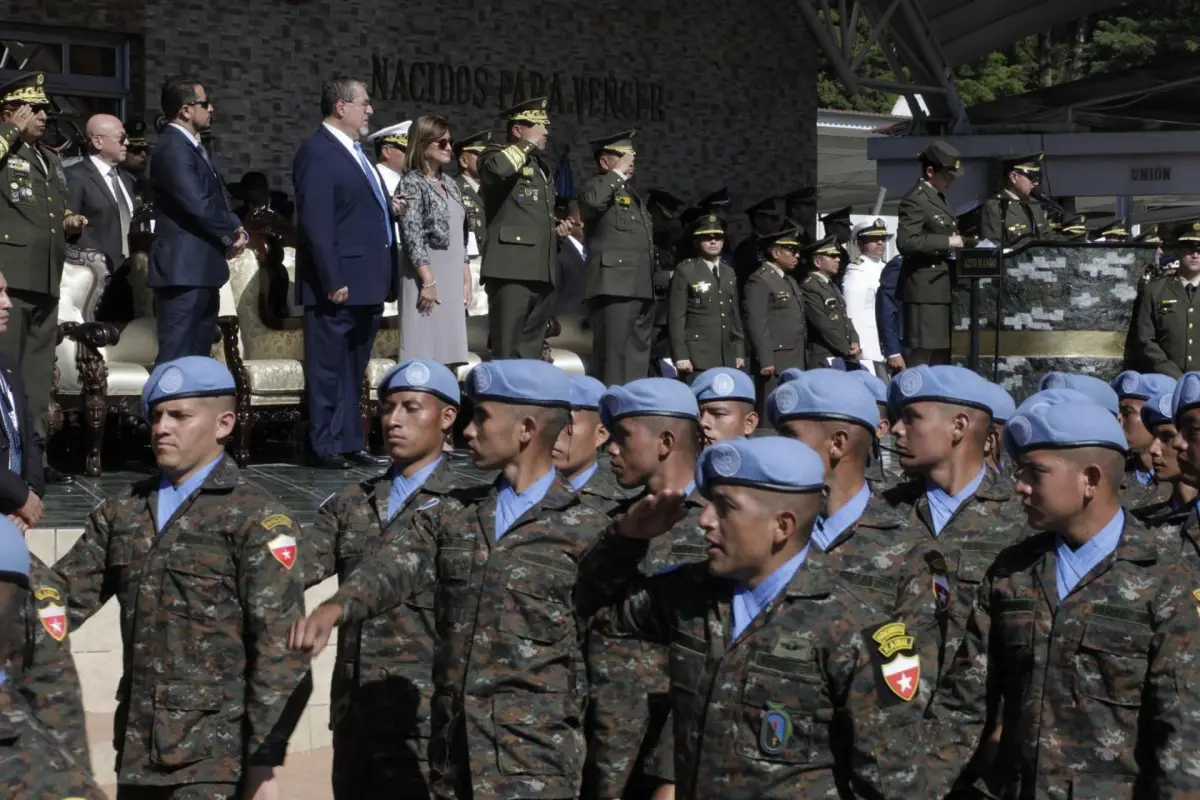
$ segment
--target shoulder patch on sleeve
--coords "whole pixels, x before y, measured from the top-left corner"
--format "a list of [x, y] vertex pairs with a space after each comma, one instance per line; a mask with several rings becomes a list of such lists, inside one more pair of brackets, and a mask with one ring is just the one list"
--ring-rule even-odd
[[49, 636], [55, 640], [60, 642], [67, 638], [68, 630], [68, 619], [65, 607], [54, 602], [38, 608], [39, 620]]
[[280, 534], [270, 541], [267, 545], [269, 550], [276, 560], [286, 568], [290, 570], [295, 564], [297, 552], [296, 549], [296, 538], [285, 534]]
[[291, 529], [295, 527], [293, 520], [289, 516], [282, 514], [274, 514], [264, 519], [261, 524], [263, 528], [269, 531], [273, 530], [278, 527], [285, 526]]
[[61, 596], [58, 590], [52, 587], [43, 587], [35, 588], [34, 595], [35, 599], [39, 601], [50, 599], [62, 602], [61, 601]]
[[900, 622], [890, 622], [864, 631], [870, 653], [872, 668], [876, 681], [876, 693], [881, 708], [912, 701], [919, 690], [921, 671], [920, 658], [916, 651], [915, 637], [908, 634], [905, 623]]

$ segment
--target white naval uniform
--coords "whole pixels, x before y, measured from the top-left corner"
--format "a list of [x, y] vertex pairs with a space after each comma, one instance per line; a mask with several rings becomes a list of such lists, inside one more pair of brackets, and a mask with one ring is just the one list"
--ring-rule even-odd
[[860, 360], [863, 366], [878, 373], [875, 366], [884, 364], [887, 360], [881, 351], [875, 311], [877, 294], [885, 262], [873, 259], [864, 254], [846, 266], [842, 289], [848, 314], [859, 337], [862, 354]]

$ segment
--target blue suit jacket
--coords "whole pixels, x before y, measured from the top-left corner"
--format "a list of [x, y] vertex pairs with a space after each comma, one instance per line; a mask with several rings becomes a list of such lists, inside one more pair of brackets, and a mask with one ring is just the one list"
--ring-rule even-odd
[[149, 262], [148, 285], [153, 288], [174, 287], [220, 287], [230, 279], [225, 252], [234, 242], [241, 223], [228, 204], [222, 182], [212, 166], [203, 156], [194, 140], [175, 127], [168, 125], [157, 141], [150, 176], [157, 208], [154, 239]]
[[328, 293], [347, 286], [349, 294], [346, 305], [364, 306], [383, 304], [393, 293], [396, 272], [393, 252], [387, 241], [390, 213], [385, 214], [360, 164], [323, 124], [299, 149], [293, 161], [293, 172], [298, 224], [296, 281], [298, 301], [307, 307], [326, 303]]
[[906, 355], [903, 345], [903, 327], [902, 304], [898, 296], [898, 288], [902, 256], [896, 256], [886, 265], [881, 274], [879, 289], [876, 295], [876, 319], [881, 349], [885, 358], [897, 354]]

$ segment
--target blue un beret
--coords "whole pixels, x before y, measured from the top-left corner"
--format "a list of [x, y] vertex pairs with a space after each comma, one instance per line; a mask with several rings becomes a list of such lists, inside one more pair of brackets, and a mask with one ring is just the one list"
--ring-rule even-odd
[[381, 402], [391, 393], [403, 391], [417, 391], [432, 394], [456, 407], [461, 406], [460, 388], [455, 374], [441, 363], [429, 359], [417, 358], [403, 361], [397, 364], [388, 371], [379, 384], [378, 397]]
[[863, 383], [875, 399], [876, 403], [886, 405], [888, 394], [888, 384], [873, 373], [867, 370], [858, 369], [847, 372], [847, 374]]
[[163, 401], [183, 398], [229, 396], [236, 394], [234, 378], [226, 366], [213, 358], [202, 356], [187, 356], [161, 364], [153, 370], [142, 390], [142, 410], [147, 416], [151, 407]]
[[804, 374], [805, 370], [793, 367], [784, 370], [776, 376], [776, 382], [777, 386], [797, 379]]
[[756, 392], [753, 379], [742, 370], [725, 367], [716, 367], [704, 371], [693, 380], [691, 389], [699, 404], [715, 401], [738, 400], [752, 404], [756, 403]]
[[897, 416], [904, 407], [915, 402], [936, 402], [971, 407], [990, 412], [992, 396], [988, 381], [970, 370], [961, 367], [945, 365], [933, 366], [922, 365], [903, 371], [892, 380], [889, 386], [888, 402], [890, 412]]
[[606, 391], [606, 386], [600, 381], [590, 376], [571, 373], [568, 377], [571, 389], [571, 405], [573, 409], [578, 409], [598, 411], [600, 400]]
[[25, 589], [29, 588], [30, 557], [26, 540], [19, 528], [6, 517], [0, 515], [0, 582], [15, 584]]
[[1007, 423], [1004, 434], [1006, 451], [1015, 459], [1019, 453], [1035, 449], [1090, 447], [1105, 447], [1125, 452], [1129, 447], [1118, 419], [1105, 408], [1093, 402], [1083, 402], [1063, 393], [1052, 395], [1048, 392], [1042, 392], [1030, 398], [1018, 409], [1018, 413]]
[[1188, 372], [1183, 375], [1176, 384], [1173, 395], [1173, 416], [1177, 421], [1182, 413], [1200, 406], [1200, 372]]
[[719, 443], [704, 450], [699, 457], [696, 468], [696, 486], [703, 496], [709, 497], [710, 487], [717, 484], [732, 484], [779, 492], [805, 493], [822, 491], [824, 481], [824, 465], [817, 453], [802, 442], [784, 437], [770, 436], [754, 438], [741, 438]]
[[1111, 386], [1121, 399], [1128, 398], [1148, 400], [1155, 395], [1172, 392], [1176, 384], [1176, 380], [1170, 376], [1158, 374], [1145, 374], [1130, 370], [1122, 373], [1113, 380]]
[[548, 362], [530, 359], [508, 359], [491, 361], [477, 365], [468, 373], [465, 383], [466, 392], [474, 399], [484, 401], [495, 401], [511, 404], [571, 408], [571, 392], [570, 383], [565, 372]]
[[766, 411], [769, 422], [773, 427], [789, 419], [843, 419], [863, 425], [874, 432], [881, 420], [875, 398], [865, 384], [850, 373], [829, 369], [814, 369], [806, 371], [793, 380], [778, 386], [767, 399]]
[[699, 420], [699, 407], [695, 396], [687, 385], [677, 380], [665, 378], [644, 378], [611, 388], [601, 397], [600, 412], [602, 423], [611, 431], [615, 422], [628, 416], [665, 416]]
[[1174, 416], [1173, 407], [1174, 391], [1170, 391], [1154, 395], [1145, 402], [1140, 412], [1142, 422], [1147, 429], [1152, 430], [1160, 425], [1173, 423]]
[[993, 422], [1003, 425], [1016, 413], [1016, 405], [1010, 393], [1001, 385], [988, 382], [988, 389], [990, 396], [990, 406]]
[[1059, 372], [1050, 372], [1043, 377], [1039, 385], [1040, 390], [1065, 388], [1074, 390], [1088, 396], [1092, 402], [1105, 408], [1115, 415], [1119, 414], [1119, 399], [1116, 392], [1109, 384], [1100, 379], [1093, 376]]
[[1066, 403], [1089, 403], [1094, 405], [1095, 401], [1091, 397], [1072, 389], [1048, 389], [1034, 394], [1017, 406], [1015, 413], [1020, 414], [1040, 402], [1048, 402], [1053, 404]]

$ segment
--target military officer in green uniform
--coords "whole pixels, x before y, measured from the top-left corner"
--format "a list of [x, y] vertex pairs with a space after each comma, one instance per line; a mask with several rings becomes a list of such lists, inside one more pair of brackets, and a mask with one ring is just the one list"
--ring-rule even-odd
[[488, 297], [490, 352], [494, 359], [540, 359], [551, 309], [554, 271], [559, 239], [569, 232], [570, 222], [558, 222], [554, 215], [554, 188], [552, 172], [542, 155], [548, 140], [547, 98], [539, 97], [517, 104], [503, 113], [507, 123], [507, 143], [490, 145], [478, 157], [481, 196], [487, 223], [481, 278]]
[[700, 256], [683, 260], [676, 267], [670, 288], [669, 307], [669, 331], [672, 359], [681, 377], [690, 381], [691, 377], [712, 367], [723, 366], [743, 367], [745, 354], [743, 329], [739, 311], [734, 270], [721, 259], [726, 227], [717, 214], [705, 214], [694, 223], [691, 232]]
[[654, 320], [653, 276], [655, 263], [653, 225], [644, 201], [629, 185], [635, 173], [636, 155], [632, 141], [637, 131], [628, 131], [591, 142], [599, 173], [584, 183], [578, 197], [585, 238], [586, 263], [583, 284], [593, 335], [593, 360], [591, 373], [607, 385], [617, 385], [648, 376]]
[[765, 237], [766, 260], [746, 283], [744, 290], [745, 323], [757, 374], [757, 395], [764, 399], [774, 388], [780, 374], [788, 368], [804, 369], [806, 356], [805, 339], [806, 327], [803, 296], [795, 272], [799, 264], [799, 252], [802, 247], [799, 228], [788, 228]]
[[1002, 167], [1005, 177], [1005, 184], [1001, 191], [986, 200], [983, 205], [980, 226], [980, 237], [1009, 248], [1027, 240], [1043, 240], [1055, 238], [1041, 203], [1032, 198], [1032, 194], [1039, 185], [1042, 171], [1042, 153], [1003, 160]]
[[0, 88], [0, 213], [0, 257], [12, 302], [8, 334], [0, 338], [0, 346], [20, 363], [37, 434], [47, 437], [47, 416], [54, 371], [54, 350], [57, 340], [59, 286], [65, 255], [65, 234], [79, 232], [87, 219], [66, 209], [67, 184], [59, 156], [40, 141], [45, 133], [50, 104], [44, 90], [44, 74], [27, 73]]
[[1179, 379], [1185, 372], [1200, 369], [1200, 331], [1194, 327], [1200, 323], [1200, 301], [1197, 297], [1197, 288], [1200, 284], [1200, 220], [1183, 224], [1174, 232], [1167, 244], [1179, 257], [1178, 272], [1173, 276], [1159, 277], [1148, 282], [1137, 300], [1125, 346], [1125, 368], [1145, 373], [1160, 373]]
[[478, 165], [480, 155], [491, 143], [492, 135], [490, 131], [482, 131], [460, 140], [454, 147], [459, 167], [459, 173], [455, 180], [460, 189], [469, 219], [470, 230], [475, 236], [478, 248], [482, 248], [485, 244], [487, 227], [482, 198], [479, 193], [480, 185], [480, 176]]
[[833, 281], [840, 266], [841, 251], [835, 235], [830, 235], [808, 248], [803, 255], [810, 260], [812, 268], [801, 284], [807, 326], [806, 345], [806, 362], [809, 369], [834, 366], [836, 358], [845, 361], [858, 359], [861, 354], [859, 338], [848, 315], [843, 295]]
[[950, 314], [952, 289], [949, 261], [954, 251], [964, 246], [963, 237], [959, 233], [955, 216], [944, 194], [961, 172], [961, 154], [947, 143], [935, 140], [919, 156], [922, 177], [900, 201], [897, 245], [902, 258], [899, 292], [903, 305], [904, 344], [911, 351], [906, 363], [911, 367], [923, 364], [949, 364], [951, 328]]
[[1065, 241], [1080, 243], [1084, 243], [1088, 241], [1088, 237], [1087, 220], [1086, 215], [1078, 214], [1064, 220], [1059, 233], [1061, 238]]
[[737, 245], [732, 254], [738, 280], [739, 294], [749, 279], [763, 263], [766, 254], [765, 249], [771, 235], [780, 228], [780, 212], [776, 198], [771, 197], [761, 201], [746, 210], [752, 229], [751, 235]]

